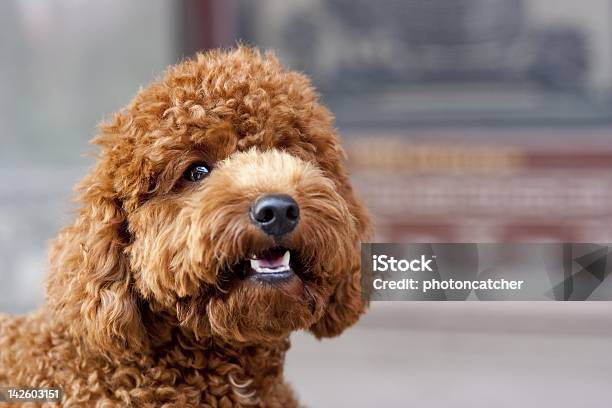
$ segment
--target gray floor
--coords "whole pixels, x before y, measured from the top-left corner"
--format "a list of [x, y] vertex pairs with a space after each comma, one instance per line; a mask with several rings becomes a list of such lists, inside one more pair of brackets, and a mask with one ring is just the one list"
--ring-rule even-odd
[[293, 346], [288, 357], [286, 374], [306, 407], [484, 407], [612, 407], [612, 356], [610, 349], [612, 330], [611, 303], [566, 303], [418, 303], [376, 303], [362, 322], [339, 338], [319, 342], [308, 334], [300, 333], [293, 336]]

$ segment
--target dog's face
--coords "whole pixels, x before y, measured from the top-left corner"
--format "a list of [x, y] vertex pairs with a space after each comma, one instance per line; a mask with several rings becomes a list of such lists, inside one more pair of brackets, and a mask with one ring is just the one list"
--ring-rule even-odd
[[[317, 96], [305, 76], [283, 70], [275, 58], [244, 48], [232, 52], [206, 54], [171, 68], [162, 80], [141, 91], [134, 101], [105, 126], [96, 141], [103, 149], [97, 168], [82, 182], [83, 198], [81, 252], [90, 275], [80, 295], [96, 298], [80, 308], [99, 341], [108, 336], [126, 340], [145, 330], [140, 310], [143, 306], [175, 317], [176, 323], [199, 337], [216, 336], [229, 341], [250, 342], [277, 339], [297, 329], [310, 329], [318, 336], [336, 335], [355, 321], [363, 309], [359, 284], [359, 243], [370, 228], [366, 213], [353, 194], [342, 162], [343, 156], [330, 113], [318, 103]], [[61, 240], [53, 255], [59, 264], [68, 261]], [[49, 301], [54, 304], [54, 276], [50, 276]]]

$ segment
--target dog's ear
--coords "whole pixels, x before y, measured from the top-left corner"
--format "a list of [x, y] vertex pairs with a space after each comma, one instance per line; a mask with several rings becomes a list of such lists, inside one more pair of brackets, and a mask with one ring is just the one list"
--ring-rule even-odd
[[145, 332], [141, 322], [138, 299], [134, 294], [129, 265], [124, 250], [129, 241], [125, 215], [113, 190], [111, 178], [104, 167], [107, 163], [102, 162], [81, 183], [80, 206], [75, 223], [62, 231], [52, 247], [50, 254], [50, 272], [47, 283], [47, 303], [54, 313], [53, 317], [69, 327], [74, 336], [87, 340], [89, 345], [103, 352], [113, 352], [146, 347]]
[[372, 227], [369, 215], [361, 201], [355, 195], [344, 169], [340, 167], [335, 170], [339, 180], [338, 190], [345, 200], [355, 223], [355, 242], [346, 244], [352, 245], [348, 250], [348, 254], [339, 263], [338, 267], [345, 272], [341, 273], [341, 278], [335, 286], [321, 319], [310, 328], [311, 332], [318, 338], [336, 336], [355, 323], [367, 307], [367, 301], [362, 297], [361, 278], [361, 251], [360, 244], [370, 239], [372, 235]]
[[339, 335], [347, 328], [354, 324], [365, 310], [367, 304], [362, 298], [361, 292], [360, 273], [359, 265], [355, 265], [349, 270], [347, 275], [342, 278], [336, 285], [320, 319], [309, 329], [317, 338], [332, 337]]

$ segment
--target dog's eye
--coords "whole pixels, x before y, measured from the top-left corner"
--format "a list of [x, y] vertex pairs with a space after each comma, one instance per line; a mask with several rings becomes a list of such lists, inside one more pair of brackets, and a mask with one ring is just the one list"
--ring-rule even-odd
[[190, 165], [184, 173], [183, 176], [185, 179], [191, 182], [198, 182], [205, 178], [210, 172], [209, 167], [205, 163], [201, 162], [197, 162]]

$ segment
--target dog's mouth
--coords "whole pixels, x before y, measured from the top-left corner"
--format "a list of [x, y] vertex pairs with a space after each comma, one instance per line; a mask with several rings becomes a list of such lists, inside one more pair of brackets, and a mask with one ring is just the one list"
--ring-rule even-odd
[[246, 274], [247, 278], [261, 282], [274, 283], [292, 279], [296, 277], [296, 271], [299, 264], [298, 254], [284, 247], [275, 247], [259, 253], [249, 255]]

